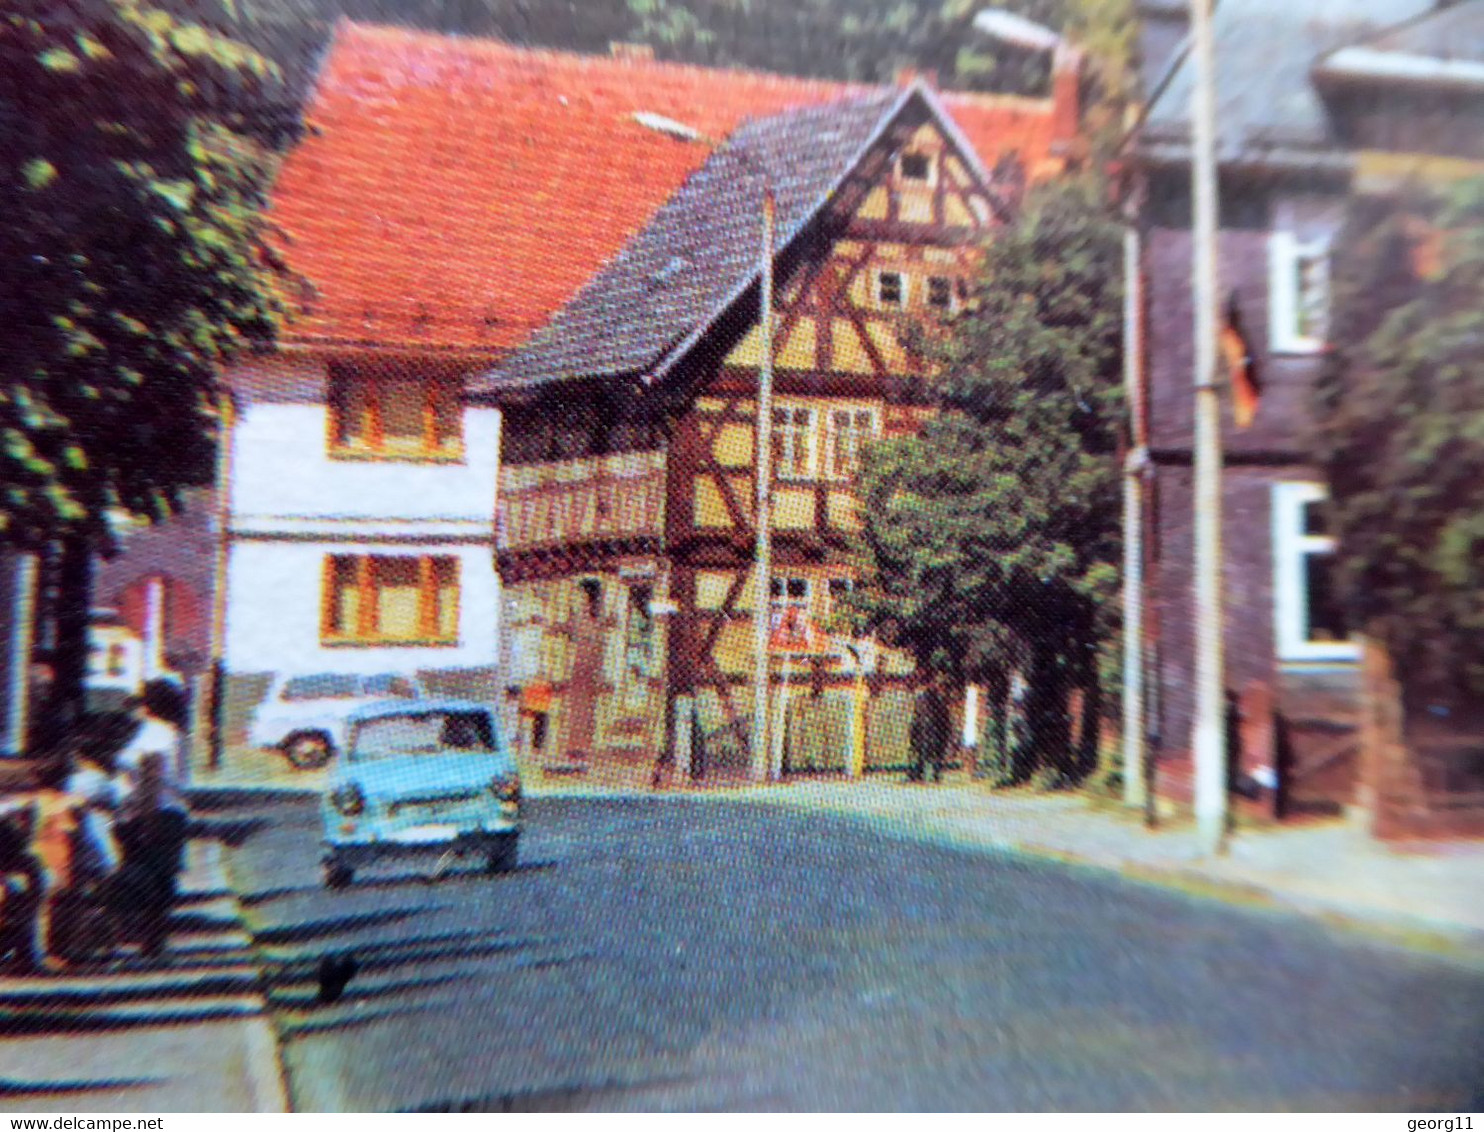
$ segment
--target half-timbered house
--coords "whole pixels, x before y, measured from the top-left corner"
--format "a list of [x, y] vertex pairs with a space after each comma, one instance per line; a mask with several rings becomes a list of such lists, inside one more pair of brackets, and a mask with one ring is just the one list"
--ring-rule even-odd
[[[853, 483], [864, 446], [877, 437], [911, 432], [928, 409], [909, 327], [951, 313], [964, 299], [978, 244], [1000, 217], [1016, 178], [1006, 169], [997, 184], [933, 90], [920, 83], [750, 121], [734, 132], [617, 256], [523, 348], [473, 387], [501, 399], [507, 414], [499, 551], [511, 642], [522, 663], [512, 677], [528, 691], [522, 744], [548, 767], [578, 769], [593, 760], [644, 765], [675, 746], [678, 729], [695, 774], [742, 770], [748, 765], [755, 617], [761, 604], [773, 623], [807, 637], [804, 657], [779, 670], [775, 768], [845, 768], [852, 744], [855, 658], [825, 632], [836, 604], [855, 579], [850, 540], [860, 525]], [[771, 440], [772, 565], [767, 593], [759, 595], [754, 564], [757, 388], [763, 348], [758, 316], [764, 195], [770, 185], [777, 201]], [[869, 761], [888, 766], [904, 759], [911, 662], [887, 651], [869, 675]]]
[[[649, 399], [625, 400], [626, 379], [600, 364], [567, 366], [560, 382], [494, 383], [480, 376], [513, 355], [607, 267], [617, 264], [666, 203], [711, 161], [707, 151], [644, 128], [635, 114], [663, 115], [725, 139], [747, 120], [891, 93], [872, 87], [657, 62], [643, 50], [619, 45], [609, 57], [531, 50], [500, 42], [343, 22], [336, 27], [304, 109], [305, 136], [283, 162], [270, 213], [304, 297], [274, 354], [253, 358], [228, 377], [239, 408], [229, 449], [228, 498], [198, 500], [199, 554], [223, 565], [222, 602], [196, 593], [201, 643], [229, 674], [224, 767], [252, 777], [273, 767], [239, 750], [245, 723], [272, 672], [346, 669], [417, 673], [448, 692], [502, 699], [512, 683], [537, 707], [548, 693], [521, 666], [546, 674], [552, 686], [541, 746], [654, 751], [673, 669], [667, 614], [676, 531], [674, 443], [693, 450], [700, 435], [666, 437]], [[792, 600], [827, 601], [844, 495], [838, 488], [860, 434], [896, 426], [899, 411], [866, 387], [900, 350], [885, 321], [953, 299], [945, 237], [920, 242], [915, 233], [968, 231], [979, 222], [946, 161], [926, 152], [881, 175], [858, 223], [878, 226], [870, 241], [838, 251], [841, 264], [879, 245], [881, 261], [861, 262], [853, 277], [860, 307], [830, 318], [791, 316], [780, 358], [792, 471], [780, 518], [816, 526], [822, 548], [794, 578]], [[1030, 179], [1053, 174], [1076, 127], [1076, 78], [1059, 75], [1051, 98], [943, 92], [934, 112], [959, 128], [957, 165], [1015, 154]], [[699, 475], [703, 515], [686, 562], [745, 539], [745, 511], [733, 516], [739, 434], [730, 419], [717, 427], [726, 474]], [[534, 636], [517, 608], [515, 646], [503, 635], [500, 567], [509, 570], [520, 609], [534, 577], [551, 578], [565, 562], [561, 597], [544, 598], [547, 622], [570, 631]], [[681, 226], [649, 285], [673, 295], [713, 253], [713, 230]], [[823, 410], [845, 381], [863, 392], [855, 416], [837, 419]], [[662, 322], [690, 333], [705, 312], [677, 305]], [[597, 689], [585, 708], [566, 694], [574, 666], [578, 685]], [[619, 349], [618, 338], [588, 335], [582, 350]], [[732, 375], [742, 374], [750, 345], [738, 337]], [[702, 571], [693, 584], [710, 596], [720, 583]], [[170, 623], [176, 652], [192, 644]], [[730, 396], [723, 381], [703, 404]], [[212, 577], [209, 560], [189, 575]], [[655, 382], [666, 395], [685, 383]], [[833, 361], [801, 364], [814, 351]]]

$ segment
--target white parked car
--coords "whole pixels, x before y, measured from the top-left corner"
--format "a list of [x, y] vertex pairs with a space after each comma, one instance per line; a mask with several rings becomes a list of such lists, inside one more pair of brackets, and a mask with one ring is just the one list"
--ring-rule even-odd
[[251, 745], [280, 751], [296, 769], [313, 769], [326, 765], [345, 747], [350, 716], [359, 709], [377, 701], [426, 699], [426, 691], [416, 678], [394, 673], [371, 674], [319, 673], [276, 677], [265, 700], [256, 709], [248, 732]]

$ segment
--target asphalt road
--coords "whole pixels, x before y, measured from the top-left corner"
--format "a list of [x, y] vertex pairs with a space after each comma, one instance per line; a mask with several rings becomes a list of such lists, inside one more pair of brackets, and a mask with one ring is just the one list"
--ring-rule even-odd
[[[821, 1109], [832, 1110], [1478, 1110], [1484, 1102], [1484, 969], [1376, 943], [1283, 913], [1236, 908], [1058, 864], [886, 838], [862, 820], [784, 812], [755, 802], [699, 798], [546, 799], [530, 802], [520, 868], [509, 876], [451, 875], [431, 883], [406, 862], [364, 874], [345, 892], [320, 887], [313, 805], [286, 801], [226, 810], [239, 844], [229, 854], [269, 976], [295, 1107], [305, 1110]], [[350, 953], [361, 967], [338, 1003], [319, 1004], [315, 969], [324, 956]]]

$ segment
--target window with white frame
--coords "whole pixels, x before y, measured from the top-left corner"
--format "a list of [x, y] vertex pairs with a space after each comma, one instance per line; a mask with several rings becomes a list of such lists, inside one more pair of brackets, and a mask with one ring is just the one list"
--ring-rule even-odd
[[803, 576], [774, 575], [770, 580], [770, 626], [775, 632], [787, 623], [791, 627], [796, 627], [807, 621], [811, 613], [812, 589], [811, 578]]
[[1280, 230], [1272, 233], [1269, 239], [1270, 344], [1273, 351], [1280, 353], [1311, 353], [1320, 351], [1325, 344], [1330, 300], [1329, 237], [1321, 236], [1304, 239], [1293, 232]]
[[852, 480], [859, 474], [861, 463], [861, 452], [865, 444], [876, 437], [879, 431], [877, 414], [874, 408], [830, 409], [827, 419], [828, 424], [826, 442], [826, 477], [835, 480]]
[[876, 273], [876, 302], [879, 307], [895, 309], [904, 309], [907, 304], [907, 277], [901, 272], [893, 270], [881, 270]]
[[1333, 576], [1336, 541], [1327, 529], [1323, 506], [1328, 496], [1324, 486], [1317, 483], [1281, 483], [1273, 486], [1272, 505], [1275, 620], [1275, 640], [1280, 661], [1358, 661], [1359, 645], [1350, 637], [1338, 599]]
[[784, 404], [774, 407], [772, 443], [775, 474], [782, 479], [814, 479], [816, 465], [815, 422], [815, 411], [808, 407]]

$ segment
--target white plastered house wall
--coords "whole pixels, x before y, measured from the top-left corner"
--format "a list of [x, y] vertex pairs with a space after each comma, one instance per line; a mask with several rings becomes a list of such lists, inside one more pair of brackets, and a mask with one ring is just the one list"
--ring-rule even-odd
[[[224, 662], [229, 675], [331, 672], [415, 672], [493, 668], [498, 661], [500, 589], [492, 555], [501, 423], [497, 408], [463, 406], [463, 458], [453, 463], [342, 459], [331, 454], [326, 362], [312, 355], [287, 352], [249, 362], [233, 371], [231, 383], [238, 407], [232, 448]], [[328, 560], [334, 555], [455, 559], [457, 563], [457, 626], [452, 643], [427, 645], [327, 643], [323, 632]]]

